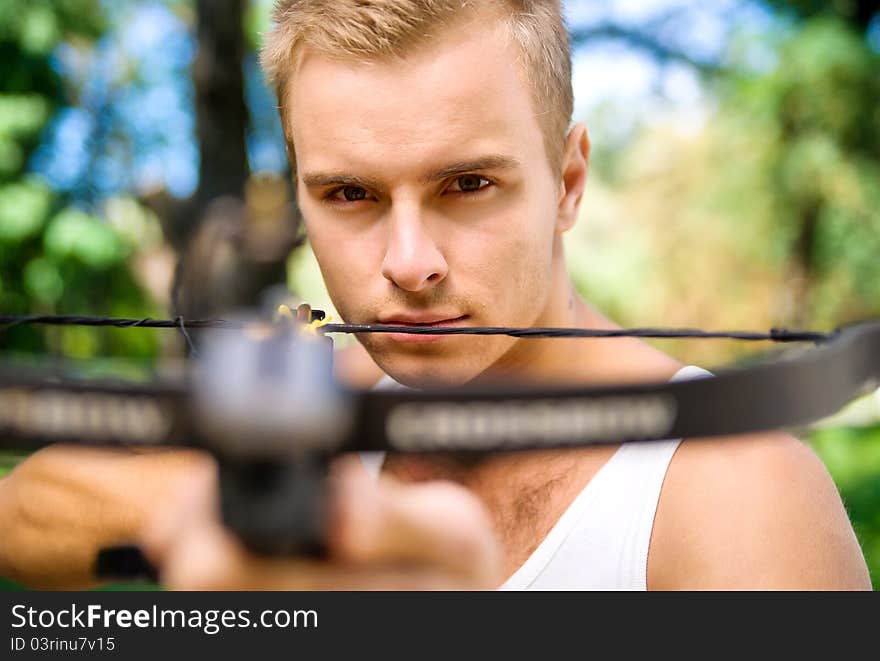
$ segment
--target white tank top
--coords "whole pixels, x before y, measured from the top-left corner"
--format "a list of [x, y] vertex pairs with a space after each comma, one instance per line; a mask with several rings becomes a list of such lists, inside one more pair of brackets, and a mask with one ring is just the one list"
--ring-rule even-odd
[[[667, 468], [681, 439], [665, 441], [623, 444], [593, 477], [558, 520], [544, 539], [519, 569], [501, 586], [500, 590], [646, 590], [648, 552], [656, 509]], [[383, 453], [363, 453], [362, 457], [368, 471], [377, 476], [384, 459]], [[710, 372], [688, 365], [675, 374], [672, 381], [711, 376]], [[380, 389], [405, 388], [386, 375], [374, 388]]]

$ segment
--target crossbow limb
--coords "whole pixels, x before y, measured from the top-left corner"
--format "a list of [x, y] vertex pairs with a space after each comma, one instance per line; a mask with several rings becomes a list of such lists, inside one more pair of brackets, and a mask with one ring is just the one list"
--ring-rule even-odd
[[[389, 332], [451, 334], [492, 332], [544, 338], [550, 330], [570, 338], [574, 332], [595, 333], [589, 337], [612, 337], [650, 332], [652, 337], [678, 337], [695, 331], [644, 328], [633, 331], [592, 331], [581, 329], [540, 329], [543, 334], [525, 334], [536, 329], [481, 329], [324, 325], [311, 335], [296, 331], [315, 324], [275, 326], [258, 337], [248, 325], [227, 321], [206, 340], [206, 351], [189, 379], [143, 384], [68, 379], [0, 364], [0, 446], [27, 449], [58, 441], [118, 445], [184, 445], [213, 448], [221, 437], [249, 436], [245, 441], [229, 440], [224, 447], [236, 453], [309, 450], [346, 451], [384, 450], [401, 452], [494, 451], [725, 435], [800, 426], [835, 413], [846, 403], [880, 384], [880, 320], [846, 326], [830, 334], [800, 333], [794, 337], [820, 342], [819, 346], [749, 367], [722, 369], [709, 379], [599, 387], [514, 386], [439, 388], [427, 390], [359, 391], [346, 389], [333, 382], [330, 332]], [[791, 341], [792, 333], [776, 331], [758, 338]], [[272, 438], [264, 444], [254, 439]]]
[[[197, 447], [214, 453], [220, 464], [224, 518], [252, 549], [271, 553], [315, 550], [323, 534], [325, 464], [334, 454], [353, 451], [427, 452], [493, 452], [681, 438], [700, 438], [802, 426], [835, 413], [846, 403], [880, 385], [880, 321], [861, 322], [827, 334], [777, 332], [744, 339], [811, 340], [820, 345], [749, 367], [724, 369], [709, 377], [686, 381], [645, 383], [603, 387], [488, 386], [422, 390], [364, 391], [343, 388], [333, 380], [331, 332], [408, 332], [441, 334], [468, 330], [444, 328], [363, 327], [327, 324], [315, 328], [319, 312], [301, 308], [293, 322], [257, 329], [245, 324], [226, 323], [209, 335], [191, 374], [185, 379], [140, 385], [57, 378], [0, 365], [0, 448], [32, 449], [52, 443]], [[478, 333], [515, 334], [525, 337], [565, 336], [566, 329], [495, 329], [469, 329]], [[681, 336], [682, 330], [640, 329], [669, 337]]]

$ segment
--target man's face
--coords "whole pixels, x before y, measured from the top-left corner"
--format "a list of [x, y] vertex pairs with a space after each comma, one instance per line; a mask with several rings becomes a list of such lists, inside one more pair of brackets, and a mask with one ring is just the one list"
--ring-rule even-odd
[[[530, 326], [543, 316], [547, 304], [554, 261], [562, 257], [554, 252], [560, 185], [549, 164], [531, 96], [518, 62], [521, 53], [505, 39], [497, 23], [460, 25], [402, 61], [359, 63], [335, 60], [305, 51], [288, 89], [288, 121], [296, 151], [298, 199], [309, 238], [334, 305], [346, 322], [367, 324], [436, 323], [463, 326]], [[503, 364], [519, 351], [515, 339], [504, 336], [421, 336], [399, 334], [374, 334], [357, 336], [383, 370], [406, 385], [460, 384]]]

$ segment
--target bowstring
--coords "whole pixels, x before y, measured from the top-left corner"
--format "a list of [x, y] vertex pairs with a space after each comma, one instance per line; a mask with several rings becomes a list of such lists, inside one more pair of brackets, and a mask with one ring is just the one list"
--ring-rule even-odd
[[0, 315], [0, 326], [10, 327], [22, 324], [45, 325], [76, 325], [80, 326], [129, 328], [133, 327], [152, 328], [170, 328], [174, 329], [182, 327], [193, 329], [206, 328], [226, 328], [233, 329], [244, 328], [243, 324], [220, 319], [202, 320], [187, 320], [179, 315], [171, 320], [164, 320], [149, 318], [123, 318], [73, 315]]
[[[356, 324], [324, 324], [317, 329], [321, 334], [334, 333], [356, 334], [367, 333], [391, 333], [445, 335], [502, 335], [527, 338], [602, 338], [633, 337], [663, 339], [697, 338], [702, 339], [730, 339], [746, 341], [795, 342], [825, 343], [835, 338], [839, 332], [800, 331], [781, 328], [773, 328], [765, 332], [749, 331], [712, 331], [688, 328], [639, 328], [617, 329], [475, 327], [413, 326], [403, 326]], [[171, 320], [147, 318], [121, 318], [71, 315], [0, 315], [0, 326], [4, 329], [23, 324], [34, 325], [71, 325], [99, 327], [103, 326], [127, 328], [171, 328], [180, 330], [191, 352], [198, 354], [186, 329], [203, 329], [207, 328], [238, 329], [244, 328], [245, 324], [220, 319], [188, 320], [179, 315]]]

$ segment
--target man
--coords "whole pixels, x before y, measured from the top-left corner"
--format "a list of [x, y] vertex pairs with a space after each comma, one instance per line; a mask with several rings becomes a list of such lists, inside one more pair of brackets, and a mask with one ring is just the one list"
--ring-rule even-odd
[[[396, 0], [317, 2], [286, 0], [276, 4], [276, 24], [264, 50], [264, 66], [275, 87], [305, 226], [335, 306], [346, 322], [470, 326], [613, 326], [575, 293], [566, 271], [561, 235], [575, 224], [588, 172], [589, 140], [582, 124], [569, 128], [571, 113], [570, 55], [559, 3], [545, 0]], [[455, 457], [388, 457], [377, 485], [351, 457], [335, 466], [335, 506], [329, 560], [263, 559], [246, 553], [217, 523], [211, 466], [199, 463], [200, 480], [177, 473], [182, 485], [163, 490], [178, 503], [175, 517], [152, 517], [143, 540], [170, 585], [188, 588], [456, 587], [673, 589], [716, 588], [870, 589], [863, 558], [833, 483], [816, 457], [798, 441], [781, 433], [746, 437], [494, 455], [475, 461]], [[517, 340], [510, 337], [380, 335], [358, 337], [380, 370], [407, 387], [518, 380], [590, 384], [683, 378], [677, 362], [637, 340]]]

